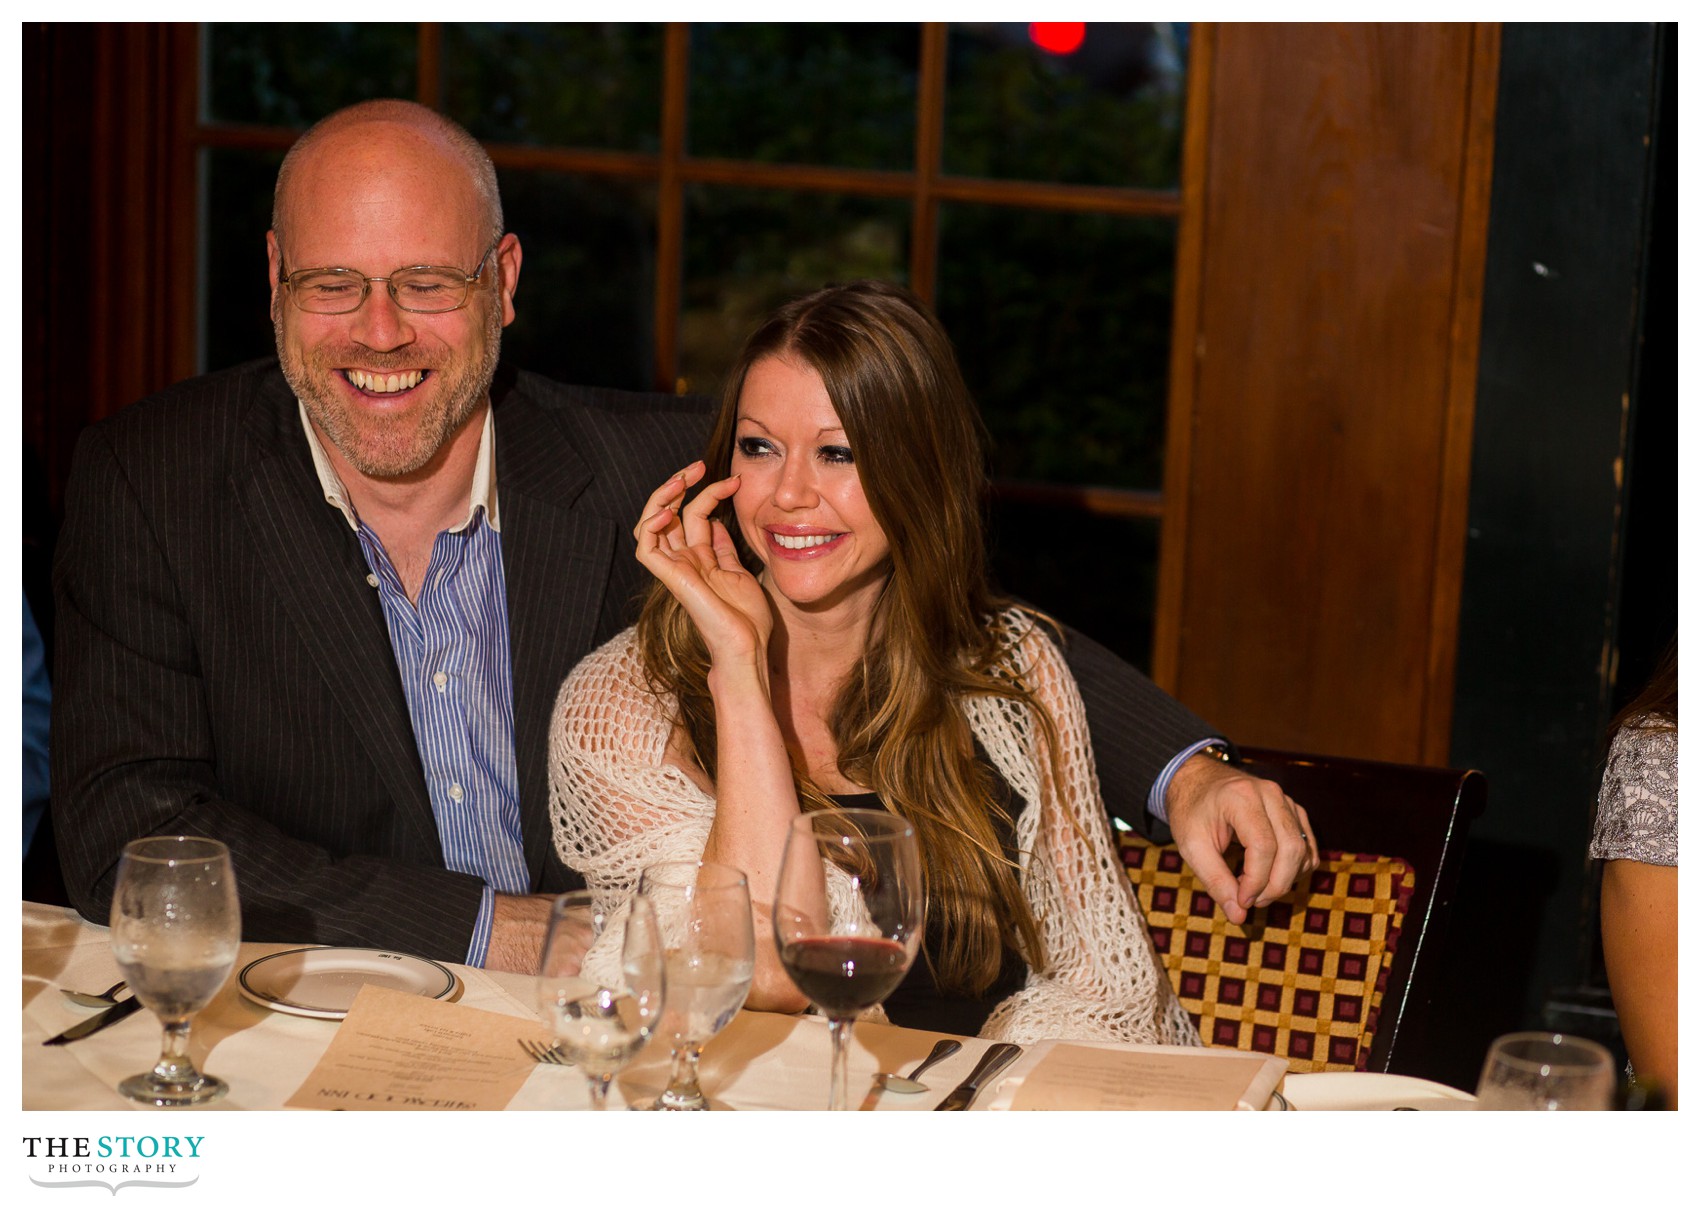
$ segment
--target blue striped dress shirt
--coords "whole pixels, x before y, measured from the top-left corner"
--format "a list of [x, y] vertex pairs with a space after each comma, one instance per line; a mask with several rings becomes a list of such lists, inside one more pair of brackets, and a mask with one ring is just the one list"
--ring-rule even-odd
[[437, 534], [416, 605], [412, 602], [379, 537], [357, 515], [302, 408], [302, 418], [327, 501], [341, 510], [356, 532], [370, 571], [368, 581], [379, 593], [448, 869], [483, 878], [485, 887], [465, 962], [480, 967], [488, 950], [495, 892], [525, 894], [531, 889], [522, 843], [514, 740], [511, 654], [494, 474], [493, 410], [487, 409], [467, 519], [461, 525]]

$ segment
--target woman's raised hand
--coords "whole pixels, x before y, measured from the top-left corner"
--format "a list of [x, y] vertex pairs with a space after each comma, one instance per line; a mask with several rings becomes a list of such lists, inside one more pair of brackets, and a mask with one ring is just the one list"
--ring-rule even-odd
[[686, 491], [706, 474], [705, 464], [700, 460], [672, 477], [652, 494], [634, 531], [638, 560], [660, 580], [689, 613], [715, 661], [747, 656], [764, 659], [773, 621], [769, 602], [755, 577], [742, 567], [726, 526], [710, 516], [721, 503], [731, 498], [740, 486], [738, 476], [705, 485], [688, 504], [683, 504]]

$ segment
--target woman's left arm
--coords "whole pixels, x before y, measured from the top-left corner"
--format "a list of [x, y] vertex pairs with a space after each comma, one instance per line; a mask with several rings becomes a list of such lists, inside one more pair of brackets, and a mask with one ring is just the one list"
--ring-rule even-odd
[[1608, 980], [1624, 1039], [1638, 1079], [1655, 1084], [1668, 1096], [1670, 1107], [1675, 1110], [1677, 1091], [1677, 910], [1678, 868], [1614, 858], [1604, 864], [1601, 893], [1601, 926]]
[[1018, 1041], [1053, 1036], [1100, 1037], [1147, 1043], [1195, 1043], [1196, 1036], [1151, 945], [1133, 890], [1109, 834], [1079, 691], [1054, 643], [1034, 624], [1021, 643], [1022, 678], [1057, 725], [1055, 751], [1036, 721], [1024, 731], [1029, 768], [1036, 778], [1017, 834], [1030, 849], [1022, 884], [1046, 948], [1046, 969], [996, 1011], [986, 1027]]

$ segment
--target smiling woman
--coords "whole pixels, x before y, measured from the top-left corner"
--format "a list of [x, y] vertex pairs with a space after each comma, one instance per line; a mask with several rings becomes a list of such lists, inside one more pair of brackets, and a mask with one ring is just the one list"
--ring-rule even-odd
[[[1027, 1041], [1057, 1035], [1191, 1043], [1197, 1038], [1153, 956], [1138, 908], [1111, 858], [1079, 693], [1043, 618], [999, 598], [988, 587], [980, 509], [986, 478], [979, 417], [939, 323], [909, 292], [869, 280], [818, 291], [783, 306], [750, 336], [725, 379], [720, 413], [705, 456], [655, 490], [634, 530], [638, 559], [657, 576], [639, 624], [584, 661], [562, 687], [552, 727], [552, 812], [557, 848], [609, 905], [625, 898], [646, 862], [701, 858], [743, 869], [758, 920], [774, 910], [782, 842], [800, 810], [884, 806], [912, 823], [919, 843], [929, 906], [922, 959], [885, 1003], [899, 1024]], [[788, 979], [768, 930], [760, 930], [752, 1008], [801, 1010], [809, 999]]]

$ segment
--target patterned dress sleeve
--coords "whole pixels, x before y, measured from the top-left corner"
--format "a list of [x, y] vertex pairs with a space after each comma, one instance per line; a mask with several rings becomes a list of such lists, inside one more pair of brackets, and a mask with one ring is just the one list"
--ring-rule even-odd
[[1017, 841], [1022, 852], [1024, 892], [1038, 924], [1045, 951], [1043, 970], [1033, 970], [1025, 987], [996, 1007], [982, 1032], [986, 1035], [1028, 1044], [1042, 1038], [1099, 1038], [1141, 1043], [1198, 1044], [1197, 1032], [1177, 999], [1151, 943], [1142, 914], [1109, 835], [1081, 698], [1059, 650], [1029, 615], [1010, 610], [997, 623], [1020, 636], [1015, 674], [1031, 689], [1056, 722], [1058, 749], [1054, 755], [1033, 714], [1008, 700], [985, 696], [966, 704], [970, 722], [993, 761], [1026, 803], [1017, 821]]
[[1590, 858], [1627, 860], [1671, 867], [1677, 865], [1677, 808], [1678, 752], [1676, 731], [1632, 726], [1621, 727], [1613, 741], [1599, 795]]

